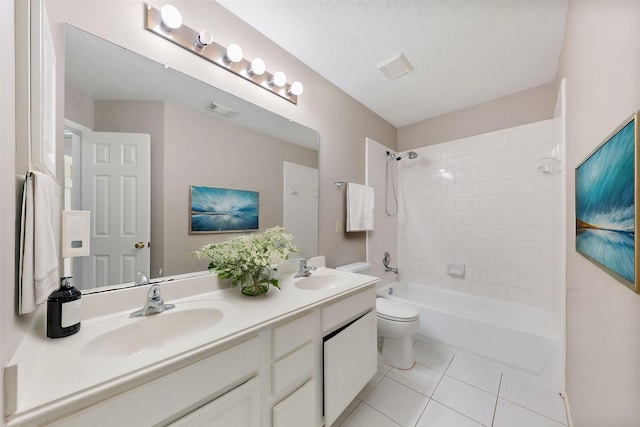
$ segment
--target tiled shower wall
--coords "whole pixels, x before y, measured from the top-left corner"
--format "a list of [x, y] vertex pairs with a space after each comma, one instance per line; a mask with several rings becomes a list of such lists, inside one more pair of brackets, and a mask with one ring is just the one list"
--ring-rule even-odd
[[[553, 311], [555, 303], [554, 262], [561, 262], [555, 249], [558, 218], [562, 218], [556, 202], [561, 198], [562, 181], [561, 162], [551, 158], [559, 140], [554, 135], [554, 120], [548, 120], [416, 149], [419, 157], [413, 160], [406, 158], [397, 163], [399, 207], [397, 222], [398, 265], [401, 279], [526, 304]], [[376, 191], [376, 206], [384, 206], [384, 168], [378, 167]], [[465, 277], [455, 277], [447, 273], [448, 264], [465, 265]], [[380, 252], [375, 239], [368, 249]]]

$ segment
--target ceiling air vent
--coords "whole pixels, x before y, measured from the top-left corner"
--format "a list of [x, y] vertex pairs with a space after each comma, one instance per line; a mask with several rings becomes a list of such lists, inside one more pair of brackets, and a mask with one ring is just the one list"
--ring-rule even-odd
[[400, 53], [381, 64], [376, 67], [385, 75], [388, 80], [391, 80], [398, 77], [403, 75], [413, 70], [412, 66], [404, 55]]
[[229, 118], [235, 117], [238, 113], [238, 111], [236, 111], [228, 107], [223, 106], [223, 105], [213, 102], [212, 101], [207, 108], [207, 110], [226, 117]]

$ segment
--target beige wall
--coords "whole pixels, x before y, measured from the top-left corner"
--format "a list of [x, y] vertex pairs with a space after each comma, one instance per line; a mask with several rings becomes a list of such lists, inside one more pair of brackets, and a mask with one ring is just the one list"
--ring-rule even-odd
[[557, 94], [554, 84], [548, 84], [525, 91], [467, 108], [398, 128], [397, 136], [397, 148], [401, 151], [449, 141], [544, 120], [552, 118]]
[[574, 168], [627, 117], [640, 107], [640, 2], [571, 2], [568, 16], [558, 81], [566, 75], [567, 87], [567, 313], [567, 388], [574, 424], [580, 427], [618, 426], [623, 427], [637, 426], [640, 422], [640, 332], [640, 297], [615, 280], [575, 251], [575, 225]]
[[64, 112], [65, 118], [82, 125], [90, 129], [94, 129], [94, 101], [87, 97], [72, 90], [67, 88], [65, 91], [64, 100]]

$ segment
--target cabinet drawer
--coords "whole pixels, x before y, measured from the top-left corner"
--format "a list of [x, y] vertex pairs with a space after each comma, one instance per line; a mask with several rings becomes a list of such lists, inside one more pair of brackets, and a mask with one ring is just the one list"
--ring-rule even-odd
[[322, 333], [325, 334], [332, 331], [345, 324], [349, 321], [368, 311], [375, 306], [376, 290], [374, 286], [356, 294], [322, 308], [321, 323]]
[[254, 378], [247, 382], [192, 412], [168, 426], [173, 427], [226, 427], [230, 426], [239, 427], [260, 427], [260, 421], [259, 417], [260, 413], [259, 407], [260, 401], [260, 383], [258, 378]]
[[273, 421], [273, 427], [312, 427], [316, 425], [316, 419], [317, 401], [315, 380], [311, 379], [301, 387], [285, 399], [273, 407], [272, 413]]
[[132, 425], [155, 425], [179, 415], [195, 404], [214, 397], [235, 384], [239, 384], [255, 374], [259, 366], [259, 342], [256, 337], [240, 344], [130, 390], [58, 420], [50, 425], [68, 427], [79, 426], [106, 427]]
[[308, 343], [293, 353], [272, 364], [272, 392], [274, 395], [279, 393], [292, 384], [297, 381], [302, 380], [311, 376], [315, 360], [314, 350], [312, 341]]
[[274, 328], [272, 332], [272, 355], [273, 361], [277, 359], [297, 348], [309, 341], [318, 333], [318, 315], [315, 311], [280, 326]]

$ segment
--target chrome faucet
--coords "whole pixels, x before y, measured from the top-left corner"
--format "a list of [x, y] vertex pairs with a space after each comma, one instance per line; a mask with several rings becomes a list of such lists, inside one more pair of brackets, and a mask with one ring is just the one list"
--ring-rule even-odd
[[315, 271], [317, 267], [313, 266], [309, 267], [307, 265], [307, 260], [302, 258], [299, 262], [299, 271], [292, 277], [296, 278], [303, 277], [307, 277], [311, 275], [311, 271]]
[[396, 274], [399, 274], [398, 269], [393, 267], [384, 267], [384, 271], [387, 272], [392, 272]]
[[150, 288], [147, 294], [147, 298], [144, 306], [140, 309], [130, 314], [131, 319], [132, 318], [156, 314], [175, 307], [175, 304], [165, 304], [161, 297], [160, 286], [157, 284], [153, 284]]
[[135, 286], [141, 286], [150, 284], [150, 282], [147, 276], [141, 272], [137, 272], [136, 275], [135, 282]]

